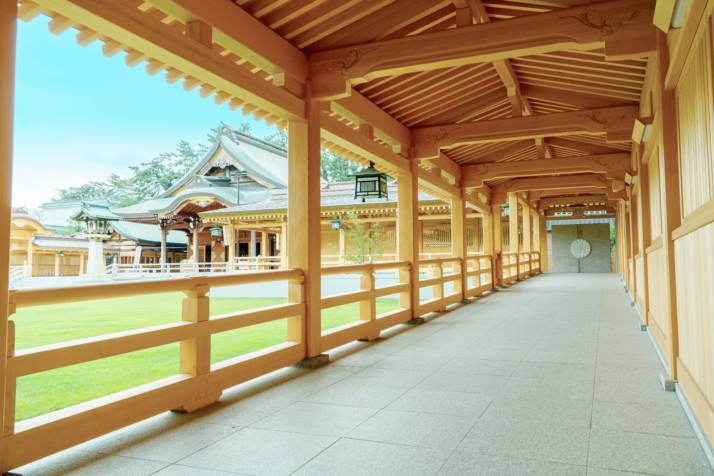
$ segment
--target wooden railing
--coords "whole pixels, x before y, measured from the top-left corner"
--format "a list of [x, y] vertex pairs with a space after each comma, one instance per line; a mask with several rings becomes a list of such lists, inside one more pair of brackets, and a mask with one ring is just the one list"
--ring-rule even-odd
[[512, 283], [517, 281], [519, 272], [518, 268], [519, 266], [519, 257], [518, 253], [504, 252], [502, 255], [502, 277], [504, 283]]
[[[446, 310], [448, 305], [461, 301], [463, 297], [461, 290], [462, 280], [461, 266], [463, 265], [461, 258], [434, 258], [436, 259], [419, 260], [420, 273], [420, 277], [424, 271], [432, 276], [429, 278], [419, 280], [419, 290], [430, 286], [432, 289], [432, 298], [420, 303], [417, 315], [421, 316], [430, 312]], [[445, 295], [445, 283], [454, 282], [454, 291]]]
[[538, 274], [542, 272], [541, 263], [541, 256], [540, 252], [530, 252], [530, 274], [533, 275]]
[[[410, 303], [411, 289], [409, 276], [410, 264], [406, 262], [391, 262], [354, 265], [333, 266], [322, 268], [322, 276], [328, 276], [354, 274], [360, 274], [360, 290], [323, 297], [320, 302], [321, 310], [353, 303], [360, 303], [358, 320], [347, 324], [324, 331], [321, 338], [321, 350], [326, 351], [358, 339], [367, 340], [375, 340], [379, 335], [380, 331], [411, 319], [412, 315]], [[396, 294], [400, 294], [400, 306], [395, 310], [380, 314], [376, 312], [378, 298]], [[396, 271], [398, 278], [397, 284], [380, 287], [376, 287], [375, 272]]]
[[11, 266], [9, 270], [9, 281], [11, 284], [16, 281], [28, 276], [29, 275], [28, 271], [28, 267], [25, 263], [25, 265], [15, 266]]
[[[210, 364], [211, 335], [285, 318], [305, 320], [305, 303], [296, 302], [209, 317], [209, 290], [217, 287], [287, 280], [295, 286], [302, 286], [303, 274], [299, 269], [253, 273], [192, 277], [16, 291], [10, 291], [11, 313], [18, 309], [44, 305], [181, 291], [186, 295], [182, 303], [182, 321], [142, 329], [15, 351], [15, 326], [12, 320], [8, 322], [9, 347], [7, 380], [5, 426], [2, 440], [4, 451], [0, 468], [3, 472], [171, 409], [190, 411], [216, 401], [224, 389], [299, 361], [305, 356], [305, 343], [290, 341], [252, 353]], [[180, 342], [180, 372], [174, 376], [30, 419], [15, 423], [16, 380], [20, 377], [177, 342]]]
[[531, 272], [531, 257], [530, 252], [519, 252], [518, 257], [518, 279], [520, 280], [525, 279], [530, 276]]
[[[302, 327], [306, 326], [306, 305], [303, 301], [304, 292], [290, 292], [300, 301], [215, 316], [209, 316], [210, 290], [218, 287], [281, 281], [289, 281], [291, 287], [303, 288], [304, 274], [299, 270], [277, 270], [250, 273], [206, 275], [68, 287], [10, 291], [11, 315], [18, 309], [46, 305], [174, 292], [184, 292], [181, 321], [146, 328], [15, 351], [15, 324], [11, 319], [8, 323], [9, 350], [7, 359], [6, 423], [3, 436], [4, 458], [0, 464], [0, 470], [6, 471], [168, 410], [192, 411], [215, 402], [224, 389], [302, 360], [307, 353], [304, 341], [291, 341], [211, 364], [211, 335], [283, 319], [299, 320]], [[419, 261], [418, 284], [411, 281], [413, 274], [409, 262], [393, 262], [323, 267], [321, 276], [360, 274], [360, 288], [355, 291], [322, 297], [319, 304], [321, 310], [359, 302], [359, 313], [355, 321], [322, 332], [318, 351], [323, 352], [356, 340], [374, 340], [385, 329], [431, 312], [444, 310], [450, 305], [469, 297], [481, 295], [494, 287], [491, 255], [472, 255], [464, 259], [452, 257]], [[17, 378], [165, 345], [180, 342], [179, 373], [171, 377], [15, 423], [15, 407]], [[377, 314], [377, 299], [393, 295], [400, 296], [397, 309]], [[428, 287], [432, 287], [432, 297], [424, 301], [413, 299], [412, 293]], [[387, 276], [389, 272], [397, 273], [395, 283], [378, 287], [376, 277]], [[445, 291], [446, 283], [453, 283], [453, 291]]]
[[485, 292], [494, 288], [492, 261], [492, 256], [488, 255], [474, 255], [466, 257], [465, 281], [466, 279], [465, 297], [473, 297], [482, 295]]

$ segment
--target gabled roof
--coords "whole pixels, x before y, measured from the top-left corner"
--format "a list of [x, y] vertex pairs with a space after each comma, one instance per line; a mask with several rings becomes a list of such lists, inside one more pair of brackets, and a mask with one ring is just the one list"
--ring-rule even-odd
[[79, 210], [71, 216], [71, 219], [76, 220], [81, 220], [84, 218], [105, 220], [110, 221], [118, 220], [121, 218], [113, 213], [108, 203], [88, 201], [82, 201], [80, 204]]
[[201, 160], [196, 163], [186, 174], [163, 193], [160, 197], [165, 198], [174, 195], [198, 176], [204, 175], [217, 162], [225, 164], [226, 157], [216, 158], [217, 153], [224, 151], [228, 158], [237, 169], [246, 171], [249, 177], [269, 188], [287, 188], [287, 150], [271, 143], [239, 132], [228, 127], [223, 127], [216, 141]]

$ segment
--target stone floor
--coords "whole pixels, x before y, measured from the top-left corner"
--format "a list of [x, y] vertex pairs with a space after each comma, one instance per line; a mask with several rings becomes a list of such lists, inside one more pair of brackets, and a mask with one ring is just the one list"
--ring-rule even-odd
[[332, 356], [334, 362], [318, 370], [286, 369], [226, 392], [221, 402], [194, 415], [165, 414], [17, 470], [21, 474], [188, 475], [244, 474], [249, 475], [410, 475], [517, 474], [540, 475], [713, 474], [674, 393], [666, 392], [658, 385], [659, 362], [627, 301], [621, 285], [615, 275], [543, 275], [439, 316], [418, 327], [403, 326], [375, 343], [357, 343]]

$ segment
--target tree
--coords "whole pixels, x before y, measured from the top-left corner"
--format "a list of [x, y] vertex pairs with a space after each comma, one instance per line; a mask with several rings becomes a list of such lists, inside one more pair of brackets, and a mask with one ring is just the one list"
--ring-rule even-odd
[[[353, 162], [349, 161], [326, 149], [321, 149], [321, 174], [324, 179], [330, 182], [346, 181], [351, 179], [351, 175], [359, 171], [359, 166]], [[274, 134], [267, 136], [265, 140], [281, 147], [287, 149], [288, 139], [287, 134], [283, 131], [279, 131]]]
[[[224, 122], [211, 129], [207, 135], [207, 144], [201, 143], [194, 145], [184, 140], [178, 142], [174, 151], [162, 153], [147, 162], [143, 162], [138, 165], [129, 167], [131, 174], [128, 178], [123, 178], [116, 174], [112, 174], [103, 181], [93, 181], [78, 187], [59, 189], [59, 200], [78, 200], [105, 199], [112, 205], [118, 207], [128, 206], [155, 197], [171, 186], [187, 172], [199, 160], [203, 157], [217, 140], [223, 128], [228, 127]], [[242, 123], [236, 130], [247, 134], [251, 134], [252, 126], [248, 123]]]
[[385, 229], [382, 223], [370, 223], [360, 218], [356, 212], [352, 211], [343, 217], [342, 224], [346, 239], [350, 246], [349, 251], [345, 251], [345, 260], [359, 264], [367, 262], [372, 262], [383, 254], [384, 248]]

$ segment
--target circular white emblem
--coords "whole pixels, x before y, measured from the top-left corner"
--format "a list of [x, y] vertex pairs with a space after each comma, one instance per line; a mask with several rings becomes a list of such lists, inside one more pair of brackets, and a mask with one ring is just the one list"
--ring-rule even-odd
[[570, 248], [571, 253], [575, 258], [580, 259], [586, 258], [591, 252], [591, 245], [588, 241], [584, 239], [578, 238], [571, 243]]

